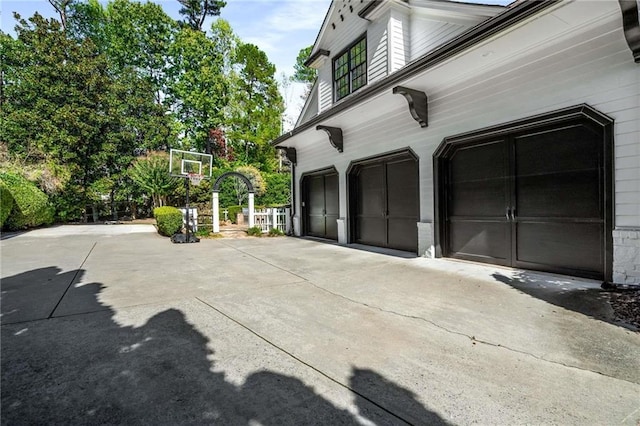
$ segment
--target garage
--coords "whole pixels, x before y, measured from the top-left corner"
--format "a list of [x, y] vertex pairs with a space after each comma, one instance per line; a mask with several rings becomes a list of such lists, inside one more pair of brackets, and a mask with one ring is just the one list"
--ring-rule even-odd
[[437, 185], [441, 255], [450, 257], [606, 280], [610, 273], [612, 220], [611, 193], [611, 153], [610, 120], [583, 105], [581, 113], [553, 115], [447, 139], [436, 153]]
[[356, 243], [413, 252], [417, 252], [417, 223], [419, 219], [419, 196], [418, 163], [417, 158], [412, 152], [404, 151], [403, 152], [356, 163], [350, 169], [349, 175], [351, 226], [351, 241]]
[[329, 169], [323, 171], [317, 172], [304, 176], [302, 181], [303, 201], [302, 205], [303, 211], [305, 235], [334, 240], [338, 240], [337, 221], [339, 217], [339, 181], [338, 174], [335, 169]]

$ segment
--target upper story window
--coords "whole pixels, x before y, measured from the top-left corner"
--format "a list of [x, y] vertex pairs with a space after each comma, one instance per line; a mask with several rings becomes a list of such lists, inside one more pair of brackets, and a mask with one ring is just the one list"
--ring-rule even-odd
[[363, 37], [350, 46], [343, 52], [333, 59], [333, 64], [334, 97], [336, 102], [337, 101], [364, 86], [367, 82], [366, 34]]

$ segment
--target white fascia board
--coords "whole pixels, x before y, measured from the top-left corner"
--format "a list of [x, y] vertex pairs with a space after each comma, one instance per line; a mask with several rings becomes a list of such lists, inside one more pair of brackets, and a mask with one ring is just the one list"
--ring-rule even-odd
[[382, 17], [390, 10], [404, 11], [405, 13], [409, 13], [411, 9], [409, 5], [405, 1], [397, 0], [388, 0], [379, 6], [368, 15], [367, 20], [372, 21], [377, 20]]
[[496, 15], [504, 11], [505, 6], [497, 6], [479, 5], [464, 3], [459, 3], [452, 1], [416, 0], [410, 0], [409, 5], [413, 14], [437, 20], [464, 25], [473, 24]]
[[322, 24], [319, 32], [314, 43], [310, 56], [314, 55], [317, 51], [321, 49], [322, 43], [324, 39], [327, 27], [329, 24], [331, 15], [332, 15], [335, 9], [335, 0], [332, 1], [326, 14]]

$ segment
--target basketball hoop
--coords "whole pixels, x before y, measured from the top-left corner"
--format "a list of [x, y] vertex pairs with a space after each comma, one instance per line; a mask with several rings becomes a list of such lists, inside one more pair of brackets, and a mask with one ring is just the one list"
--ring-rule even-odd
[[190, 181], [193, 185], [198, 186], [204, 177], [204, 175], [200, 174], [193, 173], [189, 173], [188, 176], [188, 177]]

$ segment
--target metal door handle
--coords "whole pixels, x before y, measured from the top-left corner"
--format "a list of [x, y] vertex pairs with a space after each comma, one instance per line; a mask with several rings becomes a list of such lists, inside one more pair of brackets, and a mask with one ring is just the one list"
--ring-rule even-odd
[[511, 211], [511, 220], [514, 221], [515, 221], [515, 208], [512, 208]]
[[510, 208], [508, 207], [506, 207], [506, 210], [505, 215], [507, 220], [509, 221], [510, 219], [509, 212], [510, 214]]

